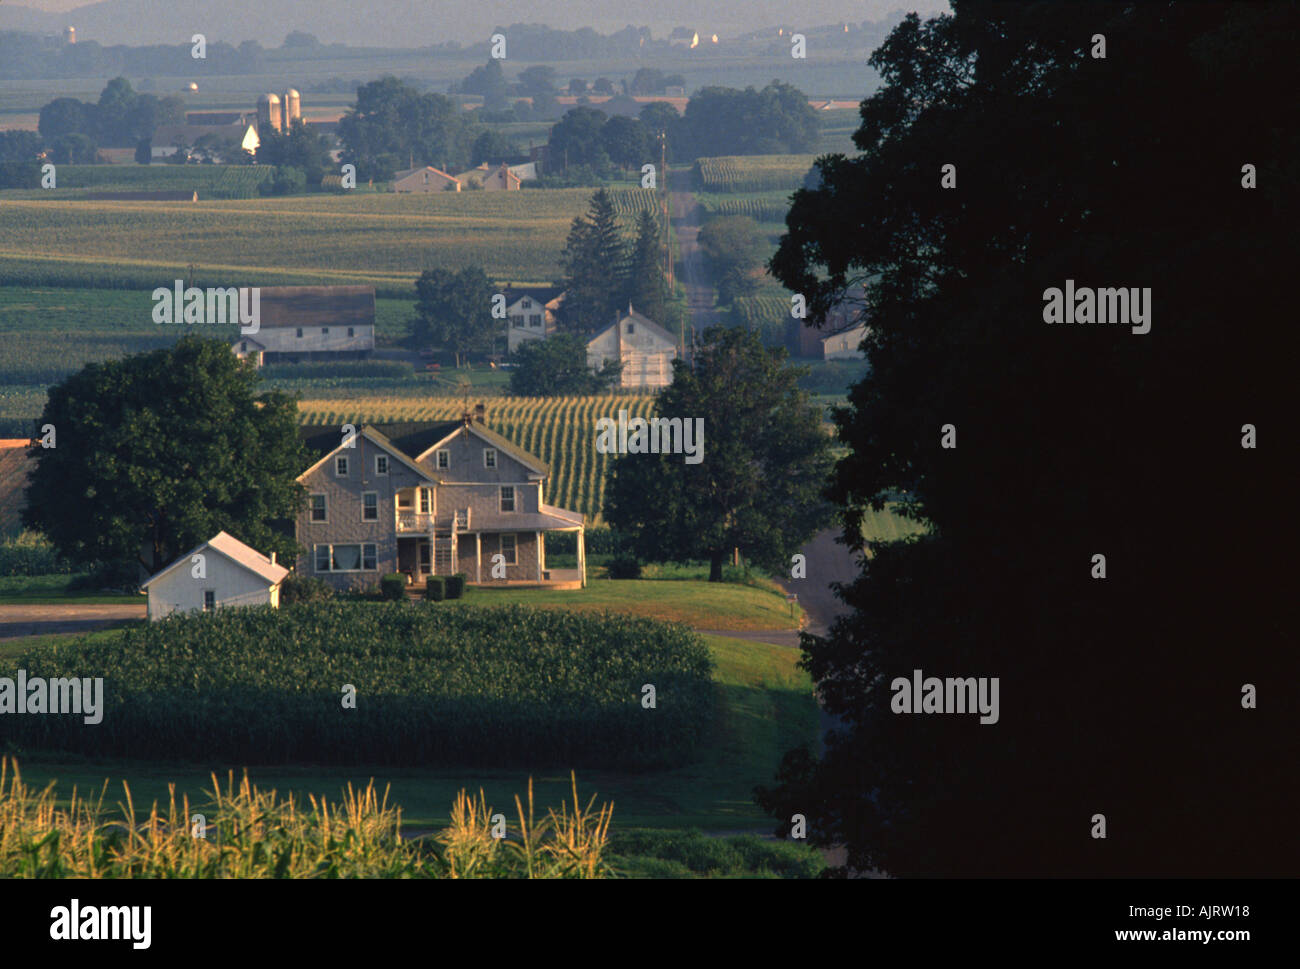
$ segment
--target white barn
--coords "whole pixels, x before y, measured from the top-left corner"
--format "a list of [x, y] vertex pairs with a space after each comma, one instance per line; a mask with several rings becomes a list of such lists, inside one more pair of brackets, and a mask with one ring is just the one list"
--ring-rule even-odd
[[587, 343], [588, 366], [598, 368], [608, 360], [622, 361], [623, 367], [620, 382], [622, 388], [657, 388], [669, 386], [673, 379], [672, 362], [677, 356], [677, 341], [670, 333], [644, 315], [636, 312], [629, 303], [627, 314], [617, 314], [614, 322], [596, 334]]
[[[556, 314], [564, 298], [563, 292], [555, 293], [550, 290], [530, 290], [524, 292], [506, 306], [508, 351], [512, 355], [527, 341], [546, 338], [554, 334], [557, 328]], [[507, 300], [512, 294], [507, 292]]]
[[217, 608], [266, 605], [278, 608], [280, 585], [289, 570], [223, 531], [148, 579], [142, 586], [148, 593], [148, 618], [153, 622], [176, 612], [212, 611]]

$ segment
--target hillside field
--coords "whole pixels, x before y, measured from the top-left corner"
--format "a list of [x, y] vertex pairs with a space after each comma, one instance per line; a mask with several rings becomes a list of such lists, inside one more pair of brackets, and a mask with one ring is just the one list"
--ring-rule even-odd
[[[397, 195], [374, 193], [182, 202], [100, 202], [52, 198], [16, 199], [0, 193], [0, 277], [7, 285], [133, 287], [149, 290], [186, 275], [193, 264], [195, 285], [254, 285], [369, 282], [384, 295], [404, 295], [423, 269], [481, 266], [491, 279], [536, 282], [560, 278], [559, 258], [572, 220], [586, 210], [593, 188]], [[613, 189], [620, 214], [629, 224], [639, 209], [653, 207], [653, 190]]]

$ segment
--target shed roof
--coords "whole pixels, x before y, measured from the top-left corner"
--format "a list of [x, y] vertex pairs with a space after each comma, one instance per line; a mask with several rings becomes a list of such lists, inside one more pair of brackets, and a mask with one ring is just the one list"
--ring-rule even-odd
[[278, 583], [289, 573], [288, 569], [276, 563], [272, 563], [268, 558], [224, 531], [220, 531], [217, 535], [186, 553], [144, 582], [141, 588], [146, 588], [160, 578], [181, 565], [188, 565], [192, 556], [207, 548], [217, 552], [241, 567], [273, 585]]

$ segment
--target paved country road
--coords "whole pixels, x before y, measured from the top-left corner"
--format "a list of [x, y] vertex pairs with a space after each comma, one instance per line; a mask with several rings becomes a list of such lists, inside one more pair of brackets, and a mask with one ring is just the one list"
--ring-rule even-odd
[[135, 603], [78, 605], [73, 603], [38, 605], [0, 605], [0, 641], [23, 637], [54, 634], [79, 634], [122, 624], [128, 621], [146, 618], [146, 603]]
[[706, 269], [704, 257], [698, 241], [702, 218], [699, 206], [691, 191], [669, 191], [671, 222], [677, 237], [682, 269], [680, 280], [686, 292], [690, 321], [698, 334], [718, 321], [714, 307], [714, 287]]

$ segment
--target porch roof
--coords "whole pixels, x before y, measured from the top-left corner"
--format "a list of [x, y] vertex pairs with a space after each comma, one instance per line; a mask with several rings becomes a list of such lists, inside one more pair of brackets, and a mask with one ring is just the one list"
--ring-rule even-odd
[[543, 505], [544, 513], [516, 513], [492, 515], [472, 518], [472, 527], [459, 534], [486, 533], [500, 533], [555, 530], [575, 530], [584, 527], [584, 518], [581, 514]]

